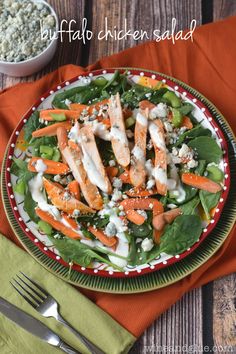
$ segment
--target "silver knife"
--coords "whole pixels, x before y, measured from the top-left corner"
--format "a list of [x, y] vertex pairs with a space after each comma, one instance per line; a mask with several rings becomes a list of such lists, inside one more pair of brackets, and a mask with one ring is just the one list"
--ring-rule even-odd
[[0, 312], [12, 321], [27, 331], [43, 340], [51, 345], [59, 348], [63, 351], [69, 354], [78, 354], [79, 352], [74, 349], [64, 342], [62, 340], [59, 336], [48, 328], [48, 327], [38, 320], [24, 312], [14, 305], [10, 303], [1, 297], [0, 298]]

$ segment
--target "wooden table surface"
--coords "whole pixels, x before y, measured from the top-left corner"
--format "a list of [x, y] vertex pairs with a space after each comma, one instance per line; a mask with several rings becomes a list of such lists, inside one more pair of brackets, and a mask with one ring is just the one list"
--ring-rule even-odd
[[[236, 275], [229, 275], [187, 294], [158, 319], [142, 336], [131, 351], [131, 353], [184, 353], [203, 353], [202, 347], [209, 346], [209, 351], [206, 347], [205, 352], [226, 353], [236, 353]], [[88, 19], [88, 26], [94, 33], [103, 26], [105, 16], [110, 20], [108, 25], [122, 27], [125, 16], [128, 21], [128, 28], [141, 28], [151, 30], [158, 27], [163, 31], [170, 29], [173, 16], [177, 19], [177, 29], [188, 28], [192, 19], [196, 19], [198, 25], [220, 19], [236, 14], [236, 0], [96, 0], [47, 0], [55, 9], [61, 19], [75, 19], [79, 25], [84, 17]], [[98, 41], [92, 40], [83, 45], [80, 40], [69, 43], [66, 39], [59, 47], [53, 61], [41, 72], [31, 77], [19, 79], [8, 77], [0, 74], [0, 89], [10, 86], [21, 81], [27, 81], [34, 80], [55, 69], [59, 66], [70, 63], [84, 66], [95, 61], [101, 57], [112, 54], [137, 44], [133, 40], [119, 41]], [[172, 346], [173, 350], [169, 347], [169, 352], [164, 346]], [[194, 350], [188, 346], [195, 346]]]

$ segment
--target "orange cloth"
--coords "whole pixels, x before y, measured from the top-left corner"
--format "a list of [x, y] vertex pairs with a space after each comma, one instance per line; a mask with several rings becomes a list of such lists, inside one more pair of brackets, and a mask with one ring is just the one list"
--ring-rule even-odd
[[[105, 58], [90, 66], [87, 70], [112, 67], [136, 67], [150, 69], [162, 72], [182, 80], [198, 90], [212, 101], [223, 113], [233, 129], [236, 131], [236, 107], [235, 103], [236, 91], [236, 72], [235, 68], [236, 56], [236, 17], [232, 17], [223, 21], [199, 27], [194, 34], [194, 42], [188, 41], [177, 41], [174, 46], [171, 41], [156, 42], [149, 42], [142, 45], [115, 55]], [[170, 286], [152, 292], [134, 295], [114, 295], [82, 290], [81, 291], [89, 297], [135, 336], [139, 336], [152, 321], [174, 303], [186, 292], [193, 288], [198, 287], [216, 278], [236, 271], [236, 253], [235, 226], [221, 249], [206, 263], [193, 273], [182, 280]], [[36, 82], [20, 84], [4, 91], [0, 95], [0, 134], [1, 138], [0, 151], [0, 159], [2, 160], [5, 148], [10, 135], [16, 124], [29, 107], [35, 102], [37, 98], [51, 87], [65, 80], [82, 73], [85, 69], [70, 65], [61, 68]], [[2, 206], [0, 208], [1, 232], [16, 241], [10, 227], [6, 221]]]

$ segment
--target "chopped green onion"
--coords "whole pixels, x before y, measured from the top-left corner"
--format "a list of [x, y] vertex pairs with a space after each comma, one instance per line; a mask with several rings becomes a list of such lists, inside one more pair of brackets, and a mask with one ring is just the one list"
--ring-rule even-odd
[[178, 109], [174, 108], [172, 110], [173, 117], [172, 118], [172, 122], [175, 127], [180, 127], [182, 123], [183, 117], [181, 113]]
[[206, 169], [208, 173], [207, 177], [212, 180], [216, 182], [221, 182], [223, 180], [224, 176], [223, 172], [218, 167], [213, 165], [208, 165]]
[[61, 156], [60, 152], [56, 147], [55, 149], [54, 147], [53, 152], [52, 160], [58, 162], [60, 160]]
[[66, 120], [66, 116], [65, 113], [50, 113], [50, 115], [53, 119], [55, 121], [64, 121]]
[[181, 106], [181, 101], [179, 97], [173, 92], [172, 91], [168, 91], [163, 95], [163, 99], [164, 98], [170, 103], [173, 108], [177, 108]]
[[39, 221], [38, 222], [38, 226], [39, 230], [43, 232], [47, 235], [51, 235], [52, 231], [52, 226], [48, 223], [42, 220], [41, 220]]
[[46, 154], [49, 158], [53, 156], [54, 151], [52, 147], [44, 145], [41, 145], [40, 148], [40, 154], [43, 155], [41, 154]]
[[102, 76], [100, 76], [96, 78], [93, 82], [96, 86], [102, 87], [106, 85], [108, 81]]

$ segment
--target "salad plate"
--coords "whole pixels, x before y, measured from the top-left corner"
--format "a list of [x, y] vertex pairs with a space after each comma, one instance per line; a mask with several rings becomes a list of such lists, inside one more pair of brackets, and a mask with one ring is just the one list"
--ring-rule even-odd
[[[233, 195], [229, 189], [235, 161], [234, 138], [230, 129], [222, 116], [210, 102], [189, 86], [163, 74], [141, 70], [124, 68], [93, 71], [65, 82], [43, 95], [22, 119], [12, 135], [6, 152], [2, 180], [3, 199], [7, 214], [15, 233], [29, 252], [42, 264], [67, 280], [85, 287], [104, 291], [127, 292], [143, 291], [167, 285], [194, 270], [213, 254], [227, 237], [235, 216], [234, 200], [231, 211], [227, 217], [222, 218]], [[209, 249], [198, 256], [207, 244]]]

